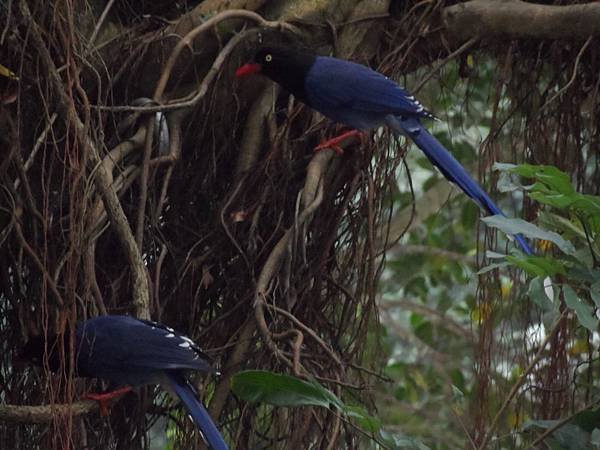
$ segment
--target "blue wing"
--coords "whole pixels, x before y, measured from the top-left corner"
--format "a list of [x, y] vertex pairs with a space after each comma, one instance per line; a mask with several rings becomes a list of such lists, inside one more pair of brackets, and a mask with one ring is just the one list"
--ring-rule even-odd
[[179, 373], [172, 371], [167, 371], [166, 375], [168, 382], [169, 388], [180, 398], [209, 445], [215, 450], [228, 450], [228, 447], [216, 426], [202, 403], [199, 399], [196, 391], [185, 378]]
[[101, 316], [79, 323], [77, 331], [78, 345], [77, 366], [79, 374], [83, 376], [105, 378], [121, 384], [143, 384], [153, 382], [153, 376], [165, 369], [188, 369], [215, 372], [209, 363], [209, 358], [188, 338], [178, 334], [169, 328], [153, 322], [143, 321], [127, 316]]
[[393, 81], [381, 74], [362, 65], [329, 57], [317, 57], [305, 80], [306, 102], [312, 107], [332, 119], [360, 129], [372, 128], [383, 124], [386, 115], [432, 117], [414, 97], [410, 95]]

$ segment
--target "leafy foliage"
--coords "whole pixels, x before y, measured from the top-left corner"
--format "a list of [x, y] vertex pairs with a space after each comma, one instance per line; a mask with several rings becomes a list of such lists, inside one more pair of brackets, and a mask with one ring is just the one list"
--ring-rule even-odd
[[[528, 189], [528, 195], [537, 201], [550, 207], [541, 217], [546, 226], [551, 226], [556, 230], [546, 230], [519, 220], [496, 217], [482, 219], [490, 226], [495, 227], [509, 233], [519, 232], [531, 238], [542, 242], [542, 247], [547, 251], [554, 246], [559, 251], [543, 257], [535, 256], [526, 257], [506, 256], [507, 261], [523, 269], [536, 277], [551, 277], [560, 274], [560, 281], [556, 284], [561, 290], [560, 297], [566, 306], [574, 311], [580, 323], [592, 333], [598, 331], [598, 319], [595, 314], [598, 288], [600, 284], [600, 267], [598, 263], [600, 256], [600, 249], [597, 238], [600, 232], [600, 197], [582, 194], [575, 191], [567, 174], [552, 166], [541, 166], [525, 165], [512, 167], [504, 165], [500, 169], [535, 179], [535, 183]], [[553, 298], [554, 312], [558, 313], [560, 302]]]
[[325, 388], [315, 380], [304, 381], [291, 376], [264, 371], [244, 371], [235, 375], [232, 379], [232, 390], [239, 398], [252, 403], [262, 403], [280, 407], [317, 406], [328, 408], [333, 407], [338, 410], [345, 416], [354, 420], [366, 431], [370, 433], [377, 433], [381, 426], [379, 420], [367, 414], [363, 407], [346, 405], [333, 393]]
[[327, 408], [333, 406], [342, 410], [343, 404], [335, 395], [314, 380], [304, 381], [291, 376], [265, 371], [243, 371], [235, 375], [231, 381], [232, 390], [237, 396], [246, 401], [254, 403], [260, 402], [276, 406], [304, 406], [308, 405], [319, 406]]
[[[508, 234], [521, 233], [536, 245], [536, 255], [528, 257], [512, 246], [509, 251], [487, 250], [478, 270], [473, 268], [475, 260], [453, 253], [467, 255], [476, 242], [464, 240], [476, 225], [477, 209], [459, 199], [453, 199], [413, 229], [389, 260], [382, 287], [384, 320], [392, 350], [387, 373], [393, 380], [393, 400], [383, 384], [379, 395], [380, 412], [385, 428], [398, 429], [434, 448], [459, 448], [471, 440], [482, 443], [489, 424], [483, 417], [493, 417], [501, 410], [496, 427], [501, 438], [493, 442], [500, 448], [520, 448], [540, 435], [542, 429], [530, 426], [534, 418], [557, 417], [543, 429], [556, 424], [573, 409], [590, 407], [596, 399], [597, 385], [577, 381], [597, 370], [591, 345], [598, 335], [599, 279], [598, 264], [599, 248], [597, 243], [600, 197], [576, 191], [570, 175], [554, 166], [518, 165], [496, 163], [494, 167], [500, 171], [499, 188], [517, 199], [524, 198], [538, 209], [535, 222], [498, 216], [481, 219], [490, 230], [496, 229]], [[493, 136], [507, 148], [518, 135], [510, 125], [519, 123], [519, 118], [511, 116], [511, 102], [498, 103], [498, 116], [507, 115], [507, 125], [496, 131], [488, 109], [452, 112], [457, 98], [464, 94], [455, 83], [451, 67], [443, 78], [449, 89], [445, 94], [450, 116], [464, 121], [461, 146], [470, 143], [473, 155], [478, 136]], [[479, 67], [480, 78], [471, 83], [473, 102], [482, 99], [496, 75]], [[410, 246], [424, 239], [433, 247], [443, 247], [444, 251], [422, 248], [417, 252]], [[596, 173], [593, 156], [588, 163], [585, 180], [591, 180]], [[505, 408], [506, 396], [517, 382], [521, 387]], [[435, 183], [427, 182], [414, 186], [417, 192], [430, 190]], [[584, 448], [591, 448], [593, 430], [581, 431], [587, 438]], [[537, 363], [527, 366], [544, 341]], [[426, 178], [413, 168], [413, 180]], [[551, 434], [547, 441], [556, 443], [558, 438]], [[567, 422], [577, 431], [578, 424]], [[556, 392], [543, 391], [544, 386]], [[566, 309], [567, 318], [560, 319]]]

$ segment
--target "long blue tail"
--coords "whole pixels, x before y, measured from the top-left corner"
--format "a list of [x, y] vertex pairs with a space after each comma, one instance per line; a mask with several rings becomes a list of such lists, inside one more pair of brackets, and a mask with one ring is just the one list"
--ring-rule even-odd
[[[471, 198], [483, 208], [491, 215], [505, 215], [489, 196], [469, 174], [466, 170], [442, 144], [425, 129], [418, 118], [399, 119], [393, 116], [388, 116], [386, 121], [392, 129], [411, 138], [416, 145], [423, 151], [428, 158], [442, 173], [449, 181], [453, 182], [457, 185]], [[522, 235], [518, 234], [513, 236], [527, 256], [534, 254]]]
[[182, 374], [172, 371], [166, 371], [166, 375], [170, 383], [169, 387], [174, 391], [181, 400], [206, 440], [213, 450], [229, 450], [228, 446], [202, 403], [199, 399], [196, 391]]

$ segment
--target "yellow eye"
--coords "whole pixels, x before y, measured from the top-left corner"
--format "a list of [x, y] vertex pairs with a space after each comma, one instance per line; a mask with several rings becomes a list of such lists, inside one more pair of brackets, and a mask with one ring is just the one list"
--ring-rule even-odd
[[272, 56], [271, 54], [267, 54], [265, 57], [265, 61], [267, 62], [271, 62], [272, 60]]

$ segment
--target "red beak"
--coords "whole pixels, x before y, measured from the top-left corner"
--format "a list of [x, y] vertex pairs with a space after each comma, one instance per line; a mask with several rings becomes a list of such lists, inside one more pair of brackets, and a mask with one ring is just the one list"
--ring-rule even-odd
[[236, 71], [236, 77], [241, 78], [251, 74], [260, 73], [262, 68], [260, 64], [253, 63], [249, 63], [239, 67]]

